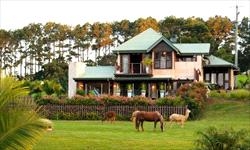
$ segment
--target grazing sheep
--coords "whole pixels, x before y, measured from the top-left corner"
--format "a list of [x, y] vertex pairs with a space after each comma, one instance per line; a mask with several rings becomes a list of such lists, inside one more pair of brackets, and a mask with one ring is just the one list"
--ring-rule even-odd
[[185, 115], [186, 116], [179, 114], [174, 114], [170, 115], [169, 120], [170, 120], [170, 124], [172, 124], [173, 120], [175, 122], [179, 122], [182, 128], [184, 126], [184, 122], [186, 121], [189, 116], [189, 113], [192, 112], [188, 109], [187, 108]]
[[116, 112], [112, 111], [109, 111], [105, 113], [103, 118], [102, 119], [102, 124], [104, 120], [105, 121], [106, 119], [106, 121], [110, 121], [111, 123], [116, 120]]
[[40, 120], [43, 124], [44, 122], [45, 128], [47, 131], [52, 131], [53, 129], [53, 125], [52, 127], [53, 124], [51, 120], [45, 118], [41, 118]]

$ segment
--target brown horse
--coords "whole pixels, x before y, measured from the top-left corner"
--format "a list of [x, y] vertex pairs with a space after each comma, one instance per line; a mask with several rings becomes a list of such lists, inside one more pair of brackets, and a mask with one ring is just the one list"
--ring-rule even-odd
[[115, 121], [116, 119], [116, 112], [112, 111], [109, 111], [105, 113], [103, 118], [102, 119], [102, 124], [104, 120], [105, 121], [106, 119], [106, 121], [110, 121], [111, 123]]
[[138, 112], [139, 112], [141, 111], [137, 110], [133, 112], [130, 119], [132, 122], [135, 122], [136, 116]]
[[160, 122], [160, 127], [162, 132], [163, 132], [163, 128], [164, 120], [163, 116], [157, 111], [152, 112], [140, 111], [136, 113], [135, 116], [135, 126], [138, 131], [140, 130], [139, 127], [141, 126], [142, 131], [144, 131], [143, 124], [144, 121], [147, 121], [154, 122], [154, 129], [155, 131], [157, 122]]

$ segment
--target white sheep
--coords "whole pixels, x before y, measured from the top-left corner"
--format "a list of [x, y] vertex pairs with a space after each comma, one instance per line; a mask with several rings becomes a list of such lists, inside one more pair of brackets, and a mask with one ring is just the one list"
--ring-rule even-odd
[[192, 112], [188, 109], [187, 108], [185, 115], [177, 114], [173, 114], [169, 116], [170, 123], [172, 126], [172, 122], [179, 122], [182, 128], [184, 126], [184, 122], [186, 121], [189, 116], [189, 113]]

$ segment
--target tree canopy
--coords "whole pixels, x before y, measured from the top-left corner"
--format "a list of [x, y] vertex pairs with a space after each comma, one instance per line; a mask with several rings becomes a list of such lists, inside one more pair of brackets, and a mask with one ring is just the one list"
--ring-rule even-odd
[[[114, 60], [107, 61], [107, 56], [112, 56], [112, 49], [118, 46], [148, 28], [152, 28], [157, 31], [161, 32], [165, 37], [175, 43], [211, 43], [210, 53], [232, 62], [234, 61], [234, 55], [232, 54], [234, 39], [234, 23], [226, 17], [218, 16], [211, 17], [206, 21], [200, 18], [194, 17], [186, 18], [180, 18], [173, 16], [169, 16], [159, 21], [151, 17], [143, 18], [139, 18], [135, 21], [123, 20], [110, 23], [94, 22], [93, 24], [87, 23], [81, 25], [79, 24], [73, 27], [68, 25], [52, 22], [48, 22], [44, 24], [38, 23], [32, 23], [20, 29], [12, 31], [0, 30], [0, 68], [14, 75], [25, 76], [33, 74], [46, 68], [45, 64], [50, 64], [54, 60], [59, 60], [67, 64], [72, 61], [88, 62], [88, 65], [102, 65], [113, 64], [108, 62], [113, 62]], [[239, 43], [241, 50], [239, 53], [239, 65], [242, 71], [249, 69], [249, 47], [249, 18], [244, 18], [239, 25]], [[115, 57], [108, 57], [108, 59], [115, 59]]]

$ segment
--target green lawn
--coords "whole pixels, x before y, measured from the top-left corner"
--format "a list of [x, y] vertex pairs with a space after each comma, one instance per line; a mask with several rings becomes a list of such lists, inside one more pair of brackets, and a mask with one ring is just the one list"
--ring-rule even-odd
[[203, 131], [210, 126], [214, 126], [220, 128], [232, 128], [236, 130], [243, 129], [250, 131], [250, 102], [223, 101], [221, 102], [217, 102], [209, 106], [204, 116], [201, 120], [193, 121], [187, 121], [183, 129], [178, 125], [174, 125], [170, 129], [168, 121], [164, 132], [160, 132], [159, 123], [156, 131], [153, 131], [153, 123], [149, 122], [145, 122], [144, 126], [145, 132], [137, 132], [134, 127], [134, 123], [127, 121], [117, 121], [116, 123], [112, 124], [106, 122], [102, 124], [101, 121], [54, 121], [54, 131], [48, 132], [34, 148], [34, 150], [82, 150], [86, 149], [91, 150], [100, 150], [104, 149], [111, 150], [117, 149], [122, 150], [137, 150], [141, 149], [146, 150], [167, 150], [165, 149], [174, 150], [190, 149], [194, 148], [194, 142], [197, 138], [196, 131]]

